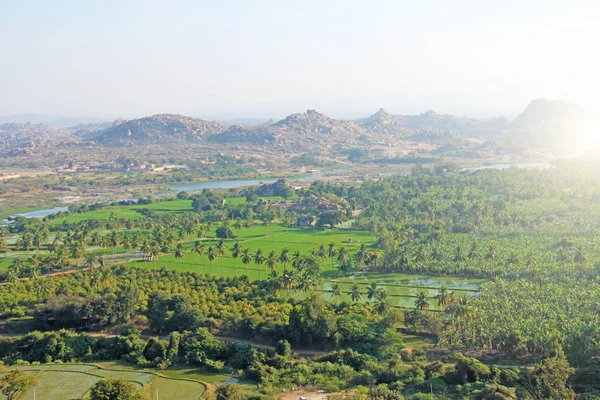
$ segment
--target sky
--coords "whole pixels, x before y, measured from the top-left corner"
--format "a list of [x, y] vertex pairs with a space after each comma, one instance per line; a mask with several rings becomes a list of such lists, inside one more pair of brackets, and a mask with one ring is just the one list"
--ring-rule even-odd
[[442, 0], [404, 1], [302, 0], [122, 1], [0, 0], [0, 115], [37, 114], [115, 118], [133, 118], [167, 112], [207, 118], [278, 117], [312, 108], [337, 118], [354, 118], [369, 115], [381, 107], [394, 114], [413, 114], [429, 110], [473, 117], [516, 116], [535, 97], [572, 101], [593, 112], [600, 112], [600, 23], [600, 3], [594, 1], [508, 0]]

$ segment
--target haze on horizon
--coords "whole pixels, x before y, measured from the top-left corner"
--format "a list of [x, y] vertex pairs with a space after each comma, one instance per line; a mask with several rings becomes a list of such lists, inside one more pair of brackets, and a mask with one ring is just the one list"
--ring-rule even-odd
[[600, 32], [600, 5], [590, 1], [425, 1], [302, 1], [177, 1], [169, 4], [159, 1], [52, 2], [7, 0], [0, 2], [0, 50], [4, 60], [0, 65], [0, 115], [38, 114], [115, 118], [131, 118], [166, 112], [209, 118], [245, 117], [278, 117], [312, 108], [338, 118], [363, 117], [382, 107], [393, 113], [419, 113], [431, 108], [438, 112], [479, 117], [514, 116], [536, 97], [570, 101], [594, 112], [600, 111], [600, 57], [595, 50]]

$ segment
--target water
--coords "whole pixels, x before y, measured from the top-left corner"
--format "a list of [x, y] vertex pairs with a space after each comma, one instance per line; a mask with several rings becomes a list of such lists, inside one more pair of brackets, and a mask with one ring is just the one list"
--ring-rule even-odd
[[[43, 218], [49, 215], [55, 214], [55, 213], [68, 211], [68, 207], [56, 207], [52, 208], [33, 211], [25, 213], [15, 214], [15, 216], [22, 216], [28, 218]], [[0, 221], [0, 226], [4, 226], [10, 223], [7, 218]]]
[[[266, 184], [275, 182], [277, 180], [272, 179], [268, 180], [231, 180], [211, 181], [188, 184], [180, 185], [171, 187], [170, 190], [178, 192], [183, 191], [189, 192], [193, 191], [197, 191], [205, 189], [225, 189], [236, 188], [259, 185], [260, 184]], [[308, 181], [320, 178], [327, 174], [335, 173], [344, 171], [345, 168], [338, 169], [321, 172], [322, 173], [310, 174], [299, 178], [287, 179], [291, 182], [296, 181]]]
[[463, 168], [462, 171], [475, 171], [485, 169], [493, 169], [502, 170], [507, 169], [512, 167], [523, 168], [549, 168], [554, 166], [549, 163], [499, 163], [497, 164], [482, 165], [477, 167], [473, 167]]
[[68, 207], [55, 207], [53, 208], [40, 210], [19, 214], [16, 215], [22, 216], [28, 218], [43, 218], [49, 215], [51, 215], [60, 212], [64, 212], [68, 211]]

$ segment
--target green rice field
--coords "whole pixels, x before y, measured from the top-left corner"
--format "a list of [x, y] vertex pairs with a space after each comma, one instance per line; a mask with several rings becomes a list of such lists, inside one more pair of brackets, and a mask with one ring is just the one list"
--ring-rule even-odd
[[[103, 378], [122, 378], [146, 390], [152, 400], [156, 399], [157, 393], [161, 400], [196, 400], [202, 397], [206, 390], [206, 385], [202, 382], [204, 377], [211, 377], [211, 375], [204, 375], [199, 372], [192, 374], [177, 376], [177, 372], [171, 375], [169, 370], [161, 371], [160, 375], [152, 371], [138, 369], [125, 363], [115, 362], [107, 362], [95, 364], [49, 364], [14, 366], [9, 369], [16, 368], [26, 371], [36, 376], [38, 383], [35, 389], [36, 400], [77, 399], [88, 399], [90, 387]], [[224, 374], [213, 381], [215, 385], [232, 378]], [[30, 393], [26, 395], [25, 399], [33, 398], [33, 388]], [[1, 394], [0, 399], [4, 399]]]

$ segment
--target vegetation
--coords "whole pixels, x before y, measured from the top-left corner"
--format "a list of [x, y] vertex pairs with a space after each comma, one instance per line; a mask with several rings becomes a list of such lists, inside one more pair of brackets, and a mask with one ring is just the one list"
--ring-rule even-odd
[[[3, 230], [6, 273], [7, 284], [0, 286], [0, 315], [7, 320], [4, 329], [12, 332], [39, 331], [19, 337], [4, 337], [0, 342], [0, 357], [8, 364], [123, 360], [145, 368], [165, 369], [187, 365], [256, 382], [263, 397], [294, 387], [315, 387], [365, 398], [441, 398], [503, 398], [560, 399], [598, 395], [600, 389], [595, 382], [600, 354], [599, 286], [600, 176], [596, 167], [566, 162], [549, 170], [457, 171], [451, 166], [417, 167], [409, 173], [352, 186], [319, 181], [283, 197], [265, 199], [250, 191], [227, 195], [209, 190], [174, 200], [135, 205], [114, 204], [39, 220], [19, 219]], [[247, 398], [253, 395], [235, 385], [223, 385], [214, 393], [217, 398]], [[415, 335], [426, 345], [412, 345], [408, 335]], [[73, 273], [44, 276], [65, 270]]]

